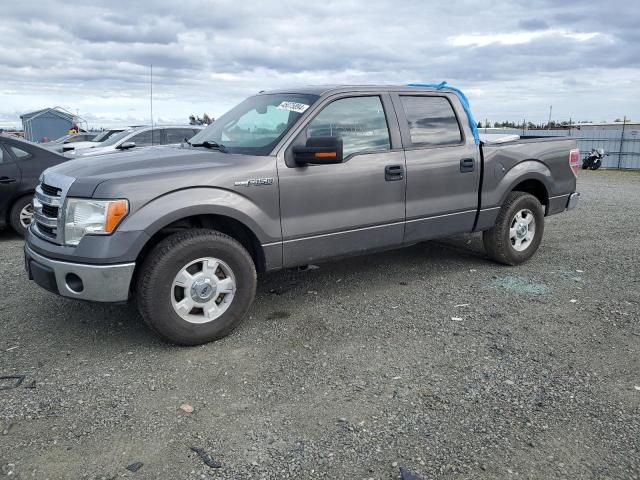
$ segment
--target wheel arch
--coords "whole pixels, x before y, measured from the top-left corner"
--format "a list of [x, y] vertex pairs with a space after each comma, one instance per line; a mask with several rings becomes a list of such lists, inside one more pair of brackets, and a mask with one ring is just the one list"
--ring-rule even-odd
[[149, 238], [145, 243], [139, 253], [136, 262], [136, 271], [148, 254], [157, 244], [170, 235], [177, 232], [195, 228], [204, 228], [216, 230], [227, 235], [236, 240], [247, 250], [253, 261], [257, 272], [264, 272], [266, 268], [266, 260], [264, 250], [260, 241], [255, 233], [245, 224], [239, 220], [230, 216], [216, 213], [194, 213], [177, 219], [171, 218], [157, 225], [154, 232], [149, 232]]
[[549, 202], [549, 194], [547, 189], [544, 183], [540, 179], [534, 178], [530, 178], [522, 181], [513, 187], [511, 191], [518, 191], [528, 193], [532, 195], [538, 199], [545, 209], [548, 208]]
[[553, 179], [550, 169], [541, 161], [534, 159], [530, 159], [521, 162], [507, 172], [507, 173], [500, 182], [503, 186], [503, 193], [499, 205], [503, 205], [510, 193], [514, 191], [520, 191], [528, 193], [537, 198], [546, 210], [549, 205], [550, 192], [552, 191]]

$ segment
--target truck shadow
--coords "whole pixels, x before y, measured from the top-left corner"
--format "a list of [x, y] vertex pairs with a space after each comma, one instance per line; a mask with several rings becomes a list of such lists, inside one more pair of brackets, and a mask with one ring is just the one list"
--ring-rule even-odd
[[[485, 257], [480, 241], [475, 237], [465, 236], [413, 245], [402, 249], [347, 258], [319, 264], [306, 269], [290, 269], [259, 275], [256, 299], [247, 318], [231, 336], [230, 342], [242, 342], [241, 337], [250, 329], [259, 328], [262, 322], [294, 321], [305, 313], [305, 308], [300, 301], [302, 296], [311, 295], [332, 299], [341, 296], [351, 296], [350, 302], [358, 302], [353, 298], [363, 298], [363, 302], [367, 301], [363, 294], [385, 288], [388, 284], [407, 285], [416, 282], [438, 281], [444, 275], [451, 275], [493, 265]], [[132, 350], [137, 348], [156, 349], [178, 348], [162, 341], [144, 324], [134, 304], [122, 305], [97, 304], [63, 299], [42, 293], [52, 300], [37, 303], [44, 309], [37, 314], [49, 317], [47, 322], [38, 327], [47, 329], [50, 336], [70, 344], [90, 342], [98, 350], [115, 351]]]

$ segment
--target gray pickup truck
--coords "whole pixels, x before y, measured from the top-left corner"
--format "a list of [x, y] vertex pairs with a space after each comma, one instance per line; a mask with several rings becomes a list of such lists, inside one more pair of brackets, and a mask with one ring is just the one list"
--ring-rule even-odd
[[302, 265], [325, 259], [405, 246], [429, 239], [464, 232], [482, 232], [488, 257], [511, 266], [528, 260], [541, 244], [545, 217], [572, 208], [577, 204], [576, 179], [579, 157], [575, 140], [563, 138], [518, 138], [499, 143], [480, 142], [464, 98], [449, 88], [375, 86], [301, 87], [252, 95], [181, 146], [154, 147], [123, 153], [106, 162], [102, 158], [74, 160], [46, 170], [34, 198], [35, 218], [26, 237], [25, 262], [29, 277], [46, 289], [65, 297], [101, 302], [136, 301], [141, 315], [151, 328], [167, 340], [188, 346], [225, 337], [244, 317], [254, 298], [258, 273]]

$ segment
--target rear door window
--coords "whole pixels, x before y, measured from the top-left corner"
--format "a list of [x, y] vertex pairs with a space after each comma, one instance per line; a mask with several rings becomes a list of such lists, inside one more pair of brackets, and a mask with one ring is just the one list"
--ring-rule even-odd
[[152, 137], [152, 131], [148, 130], [140, 133], [127, 140], [135, 143], [136, 147], [140, 147], [151, 146], [152, 144], [157, 145], [161, 145], [161, 129], [154, 129]]
[[11, 146], [11, 151], [18, 161], [23, 160], [25, 160], [31, 157], [31, 154], [17, 147]]
[[461, 143], [463, 138], [459, 124], [451, 104], [446, 97], [432, 96], [404, 96], [400, 97], [408, 123], [412, 146], [435, 146], [456, 145]]
[[179, 129], [181, 128], [170, 128], [166, 130], [166, 144], [173, 144], [182, 143], [186, 139], [190, 139], [194, 134], [194, 130], [187, 128]]

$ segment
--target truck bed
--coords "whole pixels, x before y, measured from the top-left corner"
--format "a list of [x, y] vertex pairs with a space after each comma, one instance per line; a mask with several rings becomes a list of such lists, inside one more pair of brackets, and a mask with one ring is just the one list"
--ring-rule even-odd
[[[475, 230], [481, 230], [493, 224], [500, 208], [509, 192], [524, 182], [542, 187], [544, 196], [547, 200], [547, 215], [563, 210], [569, 195], [575, 191], [576, 178], [569, 165], [569, 152], [577, 147], [577, 140], [565, 137], [550, 137], [528, 136], [502, 143], [480, 143], [481, 160], [481, 183], [479, 191], [479, 213]], [[526, 169], [528, 174], [522, 175]]]

